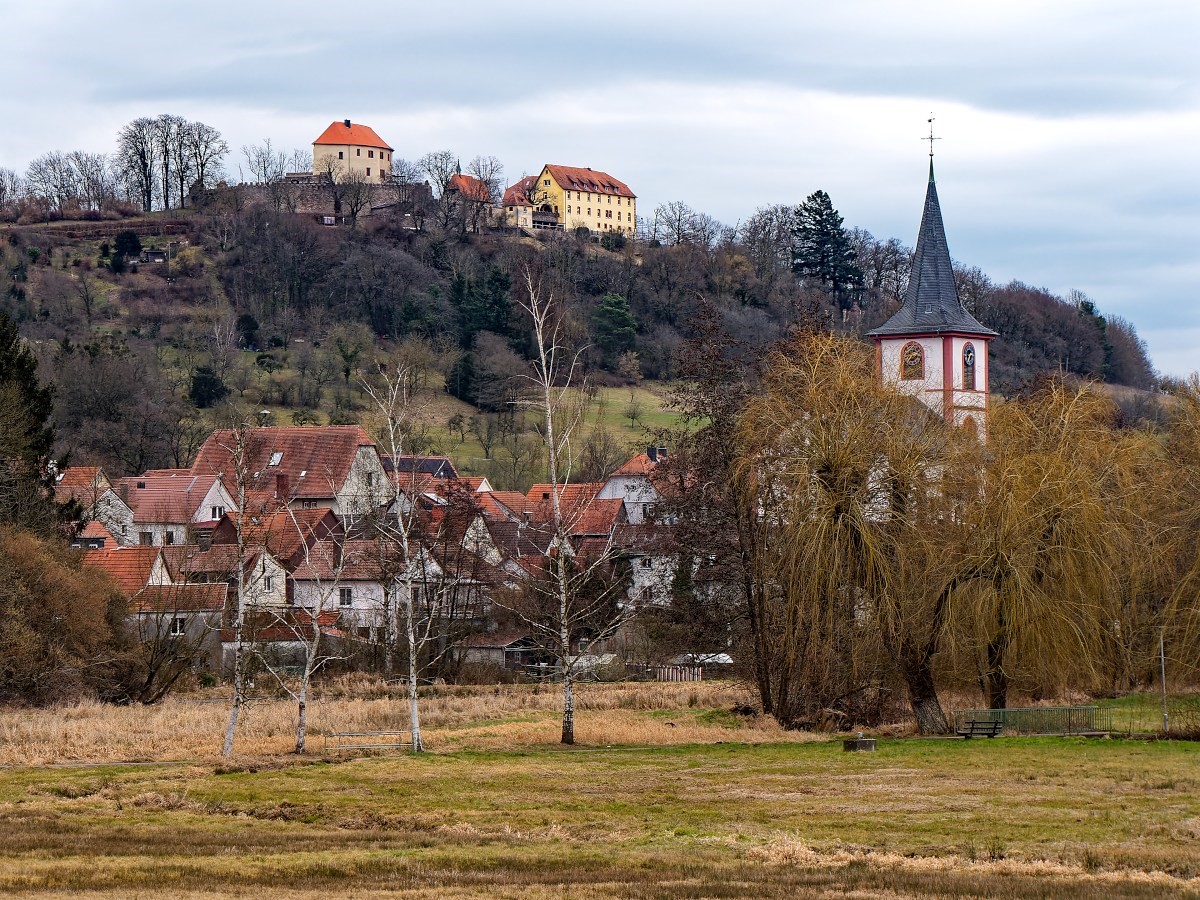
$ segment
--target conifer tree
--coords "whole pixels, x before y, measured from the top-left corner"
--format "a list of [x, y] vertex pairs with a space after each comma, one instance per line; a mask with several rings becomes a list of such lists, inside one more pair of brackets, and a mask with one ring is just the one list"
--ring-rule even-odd
[[832, 205], [829, 194], [819, 189], [793, 210], [793, 271], [800, 277], [816, 282], [828, 289], [836, 300], [844, 306], [849, 304], [856, 290], [862, 286], [863, 278], [848, 231], [843, 226], [843, 218]]
[[37, 376], [37, 361], [28, 347], [22, 343], [16, 325], [5, 313], [0, 313], [0, 524], [11, 524], [34, 531], [45, 532], [54, 528], [56, 517], [50, 494], [53, 478], [49, 470], [49, 461], [54, 439], [53, 427], [49, 424], [52, 409], [53, 389], [40, 385]]

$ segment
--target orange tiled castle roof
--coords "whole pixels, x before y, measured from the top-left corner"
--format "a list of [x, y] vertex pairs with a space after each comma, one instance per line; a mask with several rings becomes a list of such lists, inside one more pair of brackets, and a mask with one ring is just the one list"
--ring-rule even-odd
[[348, 145], [381, 148], [392, 151], [392, 147], [382, 140], [373, 129], [366, 125], [350, 123], [346, 120], [332, 122], [313, 143], [324, 145]]

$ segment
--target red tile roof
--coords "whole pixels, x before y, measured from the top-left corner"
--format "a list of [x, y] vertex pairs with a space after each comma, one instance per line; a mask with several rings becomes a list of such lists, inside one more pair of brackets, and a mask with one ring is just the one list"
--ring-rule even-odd
[[222, 582], [210, 584], [186, 584], [167, 586], [148, 586], [133, 598], [132, 608], [134, 612], [149, 613], [159, 613], [213, 611], [223, 611], [228, 594], [228, 586]]
[[60, 500], [68, 499], [77, 500], [86, 508], [91, 506], [110, 485], [108, 479], [99, 467], [91, 466], [74, 466], [66, 469], [59, 477], [55, 485], [56, 498]]
[[336, 121], [331, 123], [313, 143], [317, 145], [345, 145], [381, 148], [392, 151], [392, 147], [382, 140], [373, 129], [365, 125], [352, 123], [348, 127], [344, 121]]
[[[196, 576], [205, 576], [211, 581], [216, 580], [226, 582], [233, 577], [237, 569], [237, 549], [235, 544], [215, 544], [205, 550], [195, 545], [180, 545], [162, 548], [169, 575], [173, 581], [197, 581]], [[260, 552], [257, 547], [248, 547], [244, 553], [243, 568], [247, 571], [252, 568], [259, 558]]]
[[306, 561], [297, 566], [293, 576], [296, 580], [323, 581], [379, 581], [384, 578], [398, 576], [403, 568], [399, 548], [393, 543], [368, 540], [348, 540], [341, 543], [329, 540], [320, 542], [311, 547]]
[[547, 164], [543, 169], [548, 171], [558, 185], [565, 190], [571, 190], [636, 198], [627, 185], [604, 172], [585, 168]]
[[83, 564], [87, 567], [106, 572], [127, 596], [132, 596], [147, 585], [153, 572], [154, 565], [161, 552], [159, 547], [123, 547], [89, 550], [84, 553]]
[[615, 475], [649, 475], [655, 468], [657, 463], [651, 460], [647, 453], [642, 452], [632, 458], [613, 473]]
[[[277, 512], [263, 518], [251, 518], [243, 529], [243, 540], [249, 544], [264, 546], [286, 568], [292, 568], [303, 562], [303, 549], [333, 535], [341, 534], [341, 523], [337, 515], [329, 509], [294, 509]], [[213, 549], [219, 545], [236, 545], [236, 527], [234, 515], [227, 514], [212, 532]]]
[[523, 178], [505, 190], [502, 200], [502, 207], [514, 207], [518, 206], [533, 207], [530, 197], [530, 192], [537, 182], [539, 176], [531, 175]]
[[472, 176], [457, 173], [451, 176], [447, 184], [447, 190], [456, 191], [463, 197], [478, 202], [491, 202], [491, 193], [487, 185], [479, 179]]
[[119, 479], [117, 483], [118, 491], [133, 512], [133, 522], [138, 523], [187, 523], [192, 520], [217, 478], [214, 474], [194, 475], [188, 470], [160, 470], [146, 475]]
[[[252, 477], [250, 487], [255, 490], [274, 491], [282, 474], [286, 482], [285, 491], [288, 497], [300, 499], [329, 499], [335, 497], [349, 475], [359, 448], [366, 446], [374, 447], [374, 442], [361, 426], [268, 427], [251, 429], [247, 434], [246, 462]], [[214, 431], [201, 447], [192, 468], [195, 473], [222, 475], [228, 490], [235, 492], [233, 449], [236, 432], [227, 429]], [[277, 453], [277, 465], [270, 464]]]
[[83, 529], [79, 531], [77, 537], [80, 539], [88, 539], [92, 540], [103, 539], [107, 545], [114, 546], [118, 543], [112, 534], [102, 523], [93, 520], [86, 523]]

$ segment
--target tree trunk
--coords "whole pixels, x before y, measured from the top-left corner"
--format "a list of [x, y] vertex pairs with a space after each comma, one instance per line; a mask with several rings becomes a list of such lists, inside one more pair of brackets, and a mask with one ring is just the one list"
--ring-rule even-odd
[[937, 695], [929, 654], [902, 650], [901, 657], [901, 670], [906, 683], [910, 705], [916, 721], [919, 735], [949, 733], [949, 725]]
[[307, 700], [308, 678], [307, 673], [301, 684], [297, 698], [298, 712], [294, 753], [301, 754], [305, 752], [307, 716]]
[[[572, 665], [570, 655], [570, 612], [565, 553], [560, 549], [556, 562], [556, 572], [559, 595], [559, 638], [563, 684], [563, 709], [561, 743], [571, 745], [575, 743], [574, 728], [574, 716], [575, 710]], [[560, 534], [564, 533], [561, 528], [556, 529]]]
[[987, 708], [992, 709], [1002, 709], [1006, 708], [1008, 686], [1008, 678], [1004, 669], [1005, 641], [1004, 637], [998, 637], [989, 642], [987, 649], [987, 670], [984, 674], [983, 679]]
[[412, 587], [410, 583], [408, 590], [405, 608], [406, 612], [406, 626], [409, 662], [408, 669], [408, 690], [410, 710], [410, 724], [413, 752], [423, 752], [423, 746], [420, 727], [418, 688], [418, 670], [417, 647], [415, 632]]
[[234, 747], [234, 739], [241, 708], [244, 703], [244, 663], [243, 624], [239, 616], [235, 636], [233, 696], [222, 749], [222, 755], [227, 758], [232, 756]]
[[564, 674], [563, 687], [563, 712], [561, 738], [561, 743], [571, 745], [575, 744], [574, 726], [575, 700], [574, 696], [573, 679], [568, 671]]

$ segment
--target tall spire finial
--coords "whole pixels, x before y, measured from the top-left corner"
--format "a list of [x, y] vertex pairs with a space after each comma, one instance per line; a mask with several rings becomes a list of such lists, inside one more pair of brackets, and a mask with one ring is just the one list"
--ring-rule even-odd
[[928, 140], [930, 144], [930, 149], [929, 154], [930, 158], [929, 173], [929, 182], [931, 183], [935, 181], [934, 174], [933, 163], [934, 151], [933, 142], [942, 138], [934, 136], [933, 124], [935, 120], [932, 111], [928, 120], [929, 128], [929, 136], [921, 140]]

